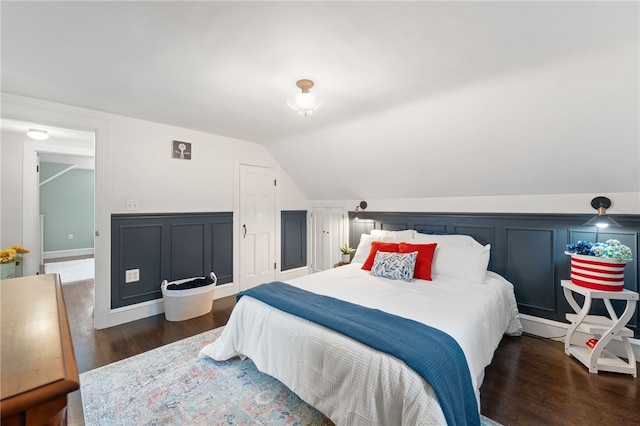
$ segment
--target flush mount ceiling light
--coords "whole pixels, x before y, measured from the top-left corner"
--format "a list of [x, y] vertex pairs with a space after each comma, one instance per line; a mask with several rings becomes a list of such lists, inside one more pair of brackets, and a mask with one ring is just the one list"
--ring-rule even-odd
[[27, 132], [27, 136], [28, 136], [33, 139], [38, 140], [45, 140], [49, 138], [48, 132], [44, 130], [36, 129], [29, 129]]
[[609, 226], [615, 226], [620, 227], [621, 225], [609, 216], [606, 214], [606, 210], [611, 206], [611, 201], [609, 198], [600, 196], [595, 198], [591, 201], [591, 206], [598, 211], [597, 215], [583, 225], [595, 225], [599, 228], [605, 228]]
[[305, 117], [310, 115], [322, 105], [323, 101], [308, 90], [314, 86], [314, 82], [307, 79], [302, 79], [296, 82], [296, 86], [301, 89], [301, 93], [299, 93], [294, 96], [290, 97], [287, 101], [288, 106], [298, 113], [300, 115]]

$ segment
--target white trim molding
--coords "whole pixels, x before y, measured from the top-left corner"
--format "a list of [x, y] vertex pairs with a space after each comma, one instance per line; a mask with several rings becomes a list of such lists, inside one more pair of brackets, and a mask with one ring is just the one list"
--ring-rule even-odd
[[77, 249], [61, 250], [44, 252], [43, 255], [44, 259], [56, 259], [72, 257], [81, 256], [85, 256], [94, 255], [94, 248], [85, 248], [81, 249]]
[[[79, 108], [11, 94], [2, 93], [2, 117], [23, 121], [33, 122], [63, 128], [95, 132], [95, 146], [91, 154], [95, 154], [95, 206], [95, 235], [94, 244], [96, 263], [94, 325], [98, 330], [119, 324], [117, 315], [111, 313], [110, 286], [111, 242], [110, 237], [111, 233], [110, 214], [111, 186], [110, 125], [108, 121], [99, 117], [102, 113]], [[34, 241], [39, 228], [39, 214], [37, 218], [23, 220], [23, 245], [27, 246], [30, 241]], [[31, 167], [36, 152], [33, 148], [33, 144], [29, 144], [32, 148], [24, 151], [26, 167]], [[25, 262], [25, 268], [32, 271], [40, 263], [39, 254]], [[33, 209], [36, 201], [31, 197], [23, 197], [23, 206], [27, 202], [27, 207]], [[22, 184], [30, 184], [36, 176], [32, 174], [29, 181]], [[133, 319], [137, 319], [147, 316], [142, 310], [139, 316]], [[47, 145], [37, 147], [47, 152]]]

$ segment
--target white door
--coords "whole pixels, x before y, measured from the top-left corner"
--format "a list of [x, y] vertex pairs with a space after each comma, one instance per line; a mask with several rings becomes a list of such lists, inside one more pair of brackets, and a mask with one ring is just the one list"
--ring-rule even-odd
[[272, 168], [244, 165], [240, 165], [240, 203], [239, 207], [240, 243], [240, 289], [245, 290], [260, 284], [275, 280], [276, 265], [275, 260], [275, 172]]
[[340, 262], [340, 256], [339, 247], [348, 242], [345, 224], [345, 215], [343, 209], [337, 208], [320, 208], [312, 210], [313, 235], [314, 239], [313, 244], [313, 273], [332, 268], [334, 264]]
[[328, 223], [326, 226], [328, 230], [327, 241], [327, 250], [325, 251], [328, 262], [325, 263], [326, 269], [332, 268], [334, 264], [338, 263], [341, 259], [341, 252], [339, 251], [339, 247], [346, 243], [348, 244], [347, 232], [345, 231], [344, 214], [343, 209], [329, 209], [328, 216]]
[[325, 227], [325, 222], [326, 214], [325, 209], [315, 209], [312, 211], [313, 243], [312, 268], [312, 272], [318, 272], [326, 269], [324, 260], [325, 258], [324, 247], [328, 245], [325, 239], [326, 232]]

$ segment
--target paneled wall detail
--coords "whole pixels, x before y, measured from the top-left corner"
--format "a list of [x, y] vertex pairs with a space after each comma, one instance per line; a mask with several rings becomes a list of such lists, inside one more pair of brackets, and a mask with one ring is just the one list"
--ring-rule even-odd
[[[163, 279], [172, 280], [205, 275], [212, 271], [216, 273], [219, 285], [233, 281], [233, 214], [225, 212], [221, 213], [134, 214], [124, 214], [112, 215], [112, 236], [111, 307], [116, 308], [161, 298], [160, 285]], [[126, 283], [126, 270], [139, 270], [139, 281]]]
[[554, 244], [555, 237], [553, 229], [544, 229], [505, 227], [505, 262], [504, 277], [514, 284], [516, 297], [520, 306], [544, 311], [553, 312], [557, 309], [557, 302], [554, 284], [556, 280], [554, 259], [555, 255]]
[[[570, 279], [570, 259], [564, 252], [567, 244], [581, 240], [601, 242], [615, 238], [632, 249], [634, 258], [625, 268], [625, 288], [638, 292], [640, 274], [638, 256], [640, 249], [640, 215], [614, 215], [622, 227], [597, 231], [595, 227], [582, 225], [593, 215], [561, 214], [421, 213], [365, 212], [350, 220], [350, 243], [352, 247], [357, 247], [361, 235], [373, 229], [395, 230], [410, 229], [428, 232], [470, 235], [483, 245], [491, 244], [491, 254], [489, 269], [503, 276], [513, 284], [519, 309], [521, 313], [566, 323], [565, 314], [572, 311], [565, 299], [560, 281]], [[640, 337], [640, 317], [637, 309], [628, 327], [634, 329], [636, 337]], [[596, 314], [605, 314], [606, 310], [602, 301], [595, 301], [591, 313]], [[619, 314], [624, 310], [623, 302], [612, 304]]]
[[[114, 229], [112, 221], [112, 231], [118, 232], [118, 249], [115, 253], [112, 245], [112, 308], [123, 306], [157, 298], [159, 291], [159, 285], [162, 280], [162, 258], [164, 234], [162, 224], [158, 223], [123, 224], [118, 230]], [[140, 281], [133, 283], [125, 283], [125, 270], [140, 269]], [[119, 304], [113, 304], [114, 290], [117, 290]], [[117, 264], [120, 265], [117, 270], [113, 266]], [[121, 285], [114, 288], [116, 282]]]
[[281, 211], [281, 271], [307, 266], [307, 211]]

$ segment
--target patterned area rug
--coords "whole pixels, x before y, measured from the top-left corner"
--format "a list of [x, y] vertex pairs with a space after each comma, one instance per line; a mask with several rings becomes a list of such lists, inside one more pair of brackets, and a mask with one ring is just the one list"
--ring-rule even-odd
[[[223, 362], [197, 358], [200, 349], [217, 338], [223, 328], [221, 327], [85, 373], [80, 374], [81, 393], [86, 425], [255, 425], [333, 425], [331, 421], [300, 399], [279, 381], [258, 371], [251, 360], [242, 361], [236, 358]], [[499, 425], [483, 416], [483, 425]]]

